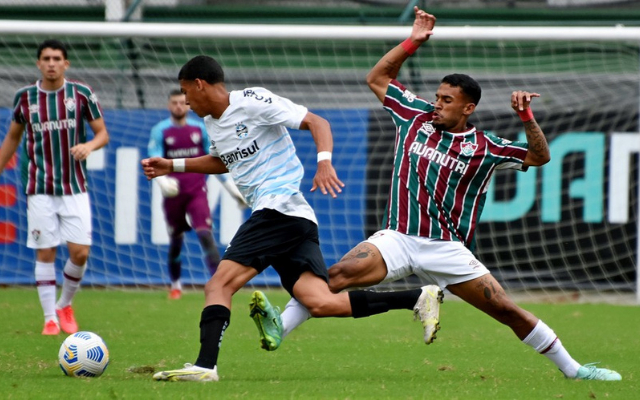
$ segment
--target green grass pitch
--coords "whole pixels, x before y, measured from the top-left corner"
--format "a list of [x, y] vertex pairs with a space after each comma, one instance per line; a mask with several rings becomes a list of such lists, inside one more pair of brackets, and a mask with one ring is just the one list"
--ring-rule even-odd
[[[42, 317], [35, 287], [23, 288], [0, 288], [0, 395], [5, 399], [366, 399], [640, 399], [638, 378], [640, 367], [640, 310], [634, 306], [559, 304], [523, 304], [554, 329], [574, 358], [583, 363], [596, 361], [621, 373], [623, 382], [597, 382], [568, 380], [546, 359], [518, 341], [510, 330], [464, 303], [446, 298], [441, 310], [441, 329], [434, 344], [428, 346], [423, 343], [420, 323], [412, 321], [412, 312], [403, 310], [357, 320], [335, 318], [310, 320], [291, 334], [274, 353], [259, 349], [256, 329], [248, 314], [249, 290], [243, 290], [234, 297], [230, 326], [225, 335], [219, 360], [220, 383], [156, 382], [151, 379], [152, 371], [177, 368], [195, 360], [199, 346], [198, 324], [204, 296], [198, 291], [187, 292], [180, 301], [170, 301], [163, 290], [103, 290], [82, 288], [73, 304], [81, 330], [95, 331], [105, 339], [110, 351], [111, 363], [102, 377], [93, 379], [70, 378], [63, 375], [57, 364], [58, 348], [66, 336], [41, 337]], [[265, 291], [273, 304], [284, 308], [288, 297], [284, 291]]]

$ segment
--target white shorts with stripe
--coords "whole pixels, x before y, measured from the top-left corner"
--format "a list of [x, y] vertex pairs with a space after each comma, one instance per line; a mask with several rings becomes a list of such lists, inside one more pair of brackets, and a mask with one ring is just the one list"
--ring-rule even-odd
[[84, 245], [92, 245], [92, 230], [91, 211], [88, 192], [71, 195], [56, 196], [48, 195], [27, 195], [27, 210], [28, 228], [27, 247], [37, 249], [56, 247], [63, 242], [69, 242]]
[[377, 247], [387, 265], [387, 275], [382, 283], [392, 282], [414, 274], [432, 284], [437, 284], [440, 288], [445, 288], [449, 285], [465, 282], [482, 276], [491, 272], [460, 242], [450, 241], [406, 235], [393, 230], [380, 230], [364, 241]]

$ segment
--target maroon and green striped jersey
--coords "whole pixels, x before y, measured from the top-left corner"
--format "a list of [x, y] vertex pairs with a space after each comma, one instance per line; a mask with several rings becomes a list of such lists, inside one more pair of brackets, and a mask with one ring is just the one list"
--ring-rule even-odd
[[40, 81], [17, 90], [14, 98], [12, 120], [25, 126], [21, 164], [22, 179], [26, 194], [68, 195], [86, 192], [87, 184], [86, 161], [76, 161], [70, 153], [71, 147], [86, 142], [86, 123], [102, 117], [102, 111], [96, 96], [88, 85], [77, 81], [65, 80], [64, 85], [56, 91], [47, 91], [40, 88]]
[[484, 204], [485, 196], [492, 175], [496, 169], [510, 169], [524, 170], [523, 163], [527, 153], [528, 144], [524, 142], [512, 142], [478, 130], [470, 125], [465, 132], [453, 133], [436, 129], [432, 124], [434, 105], [410, 92], [399, 81], [393, 80], [389, 84], [383, 106], [391, 115], [396, 127], [394, 167], [384, 223], [385, 229], [391, 229], [405, 234], [461, 242], [469, 248], [473, 249], [475, 229]]

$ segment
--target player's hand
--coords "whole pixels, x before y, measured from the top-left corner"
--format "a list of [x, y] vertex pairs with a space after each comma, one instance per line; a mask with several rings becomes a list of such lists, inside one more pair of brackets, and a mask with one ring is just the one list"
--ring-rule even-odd
[[80, 143], [70, 148], [70, 152], [72, 156], [73, 156], [75, 160], [80, 161], [85, 160], [90, 154], [92, 150], [90, 146], [86, 143]]
[[540, 94], [532, 92], [522, 91], [513, 91], [511, 97], [511, 105], [515, 112], [526, 110], [529, 107], [531, 102], [534, 97], [540, 97]]
[[341, 193], [341, 188], [345, 186], [338, 178], [335, 170], [332, 165], [330, 160], [319, 161], [315, 177], [313, 180], [313, 185], [310, 191], [314, 191], [319, 188], [322, 194], [326, 195], [328, 192], [333, 198], [337, 198], [337, 193]]
[[415, 19], [414, 22], [411, 35], [411, 39], [415, 42], [421, 43], [426, 41], [433, 33], [433, 29], [435, 25], [436, 20], [435, 16], [428, 13], [420, 9], [416, 6], [414, 6]]
[[161, 176], [169, 174], [172, 170], [173, 165], [172, 160], [166, 159], [159, 157], [151, 157], [153, 158], [142, 159], [141, 163], [144, 173], [148, 180]]

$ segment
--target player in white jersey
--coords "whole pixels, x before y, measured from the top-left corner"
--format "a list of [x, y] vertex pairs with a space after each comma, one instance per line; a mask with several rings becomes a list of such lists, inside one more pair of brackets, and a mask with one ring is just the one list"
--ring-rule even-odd
[[[530, 109], [530, 101], [540, 94], [517, 90], [511, 94], [511, 105], [523, 122], [528, 143], [511, 142], [479, 131], [467, 122], [480, 100], [481, 89], [475, 80], [461, 73], [446, 76], [437, 90], [435, 104], [414, 95], [396, 80], [401, 65], [433, 32], [435, 17], [415, 7], [415, 20], [410, 38], [390, 51], [376, 64], [367, 77], [368, 85], [392, 116], [397, 128], [396, 153], [384, 229], [357, 245], [338, 263], [329, 269], [330, 287], [335, 293], [351, 287], [363, 287], [396, 280], [415, 274], [428, 281], [434, 282], [512, 329], [519, 339], [550, 359], [567, 377], [591, 380], [621, 380], [620, 373], [589, 364], [581, 365], [571, 357], [552, 329], [534, 315], [515, 304], [488, 270], [470, 251], [486, 188], [495, 168], [509, 168], [526, 171], [529, 166], [541, 166], [550, 160], [550, 154], [546, 140]], [[310, 316], [301, 305], [292, 300], [282, 314], [284, 336]]]
[[[318, 149], [318, 164], [311, 191], [318, 190], [335, 198], [343, 186], [330, 162], [333, 143], [329, 122], [288, 99], [280, 97], [263, 88], [253, 88], [228, 92], [224, 83], [224, 74], [219, 64], [211, 57], [196, 56], [184, 65], [179, 74], [180, 86], [192, 110], [204, 119], [211, 144], [209, 156], [171, 160], [155, 157], [143, 160], [142, 165], [146, 176], [151, 179], [173, 172], [196, 172], [208, 174], [230, 173], [238, 188], [252, 209], [252, 214], [233, 237], [215, 273], [205, 286], [205, 303], [200, 322], [200, 352], [194, 365], [188, 364], [182, 369], [157, 372], [153, 379], [172, 381], [218, 381], [217, 366], [219, 348], [225, 331], [229, 324], [232, 295], [271, 264], [280, 276], [283, 287], [316, 317], [363, 317], [397, 309], [426, 308], [422, 289], [401, 292], [369, 293], [357, 291], [334, 294], [329, 290], [327, 270], [320, 250], [316, 216], [299, 189], [304, 172], [287, 128], [310, 131]], [[274, 349], [280, 344], [282, 330], [280, 316], [261, 292], [253, 292], [250, 313], [263, 335], [261, 341], [263, 348]]]
[[[87, 186], [86, 160], [90, 153], [107, 145], [109, 138], [100, 105], [95, 94], [89, 86], [81, 82], [65, 79], [65, 73], [70, 64], [65, 46], [57, 40], [46, 40], [39, 45], [37, 52], [37, 66], [41, 73], [41, 80], [18, 90], [15, 95], [12, 121], [0, 151], [0, 174], [22, 141], [23, 147], [21, 159], [24, 186], [27, 199], [28, 236], [27, 247], [36, 249], [35, 273], [36, 284], [45, 320], [43, 335], [58, 335], [61, 327], [65, 333], [75, 333], [78, 328], [71, 303], [84, 275], [92, 241], [92, 228], [90, 203]], [[65, 242], [70, 253], [63, 270], [63, 282], [60, 297], [56, 303], [56, 280], [55, 263], [57, 246]], [[85, 129], [86, 122], [94, 133], [94, 137], [88, 141]]]
[[[207, 183], [205, 175], [196, 173], [177, 173], [172, 175], [160, 177], [154, 181], [159, 185], [163, 198], [163, 207], [169, 235], [168, 270], [171, 283], [169, 299], [180, 299], [182, 294], [181, 274], [182, 270], [181, 256], [185, 233], [193, 229], [200, 243], [208, 270], [212, 276], [221, 260], [213, 234], [213, 224], [207, 198]], [[153, 126], [148, 147], [148, 157], [154, 156], [170, 158], [198, 157], [208, 153], [209, 141], [203, 121], [188, 117], [189, 108], [184, 95], [179, 89], [173, 89], [169, 96], [168, 108], [171, 115]], [[246, 203], [233, 183], [226, 175], [215, 175], [222, 185], [243, 208]]]

